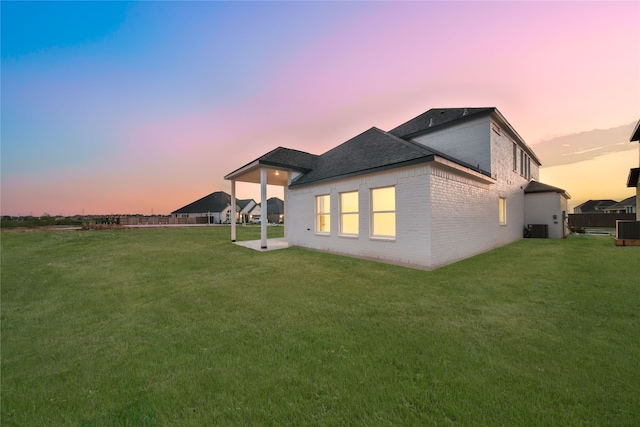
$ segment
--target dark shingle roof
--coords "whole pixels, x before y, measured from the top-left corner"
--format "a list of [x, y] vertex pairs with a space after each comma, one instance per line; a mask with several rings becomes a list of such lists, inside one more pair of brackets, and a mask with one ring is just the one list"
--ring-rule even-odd
[[314, 168], [294, 181], [291, 187], [362, 174], [397, 166], [404, 163], [415, 163], [431, 160], [436, 153], [428, 148], [412, 142], [403, 140], [374, 127], [366, 131], [327, 152], [317, 157]]
[[225, 192], [219, 191], [210, 194], [171, 213], [173, 214], [188, 213], [222, 212], [231, 202], [231, 196]]
[[270, 214], [284, 214], [284, 203], [281, 199], [274, 197], [267, 199], [267, 213]]
[[279, 147], [257, 159], [262, 164], [268, 164], [273, 166], [304, 170], [308, 170], [312, 169], [315, 161], [318, 156], [306, 152], [282, 147]]
[[632, 196], [630, 197], [625, 199], [620, 202], [614, 204], [606, 207], [605, 210], [609, 211], [610, 210], [626, 210], [627, 207], [636, 206], [636, 196]]
[[226, 175], [225, 179], [235, 179], [239, 176], [256, 183], [255, 171], [261, 164], [278, 168], [296, 170], [302, 172], [289, 186], [293, 187], [312, 184], [338, 179], [431, 161], [437, 156], [490, 177], [490, 172], [482, 170], [475, 166], [459, 160], [427, 146], [413, 141], [411, 137], [438, 128], [463, 122], [471, 118], [478, 118], [492, 113], [498, 121], [504, 125], [536, 162], [540, 164], [538, 159], [501, 115], [494, 106], [488, 108], [460, 108], [432, 109], [388, 132], [373, 127], [329, 151], [319, 156], [296, 150], [279, 147], [238, 169]]
[[581, 213], [590, 213], [603, 212], [603, 208], [610, 206], [617, 203], [615, 200], [607, 199], [602, 200], [589, 200], [575, 207], [574, 210], [580, 210]]
[[530, 181], [524, 190], [524, 194], [539, 193], [544, 193], [553, 192], [565, 195], [568, 199], [570, 197], [567, 192], [563, 189], [545, 184], [535, 181]]
[[465, 120], [471, 117], [476, 117], [483, 114], [491, 113], [495, 111], [495, 107], [487, 108], [457, 108], [431, 109], [424, 113], [404, 123], [388, 132], [401, 138], [407, 138], [424, 132], [433, 130], [438, 127], [456, 121]]
[[[276, 197], [272, 197], [267, 200], [267, 211], [269, 215], [274, 214], [284, 214], [284, 201]], [[258, 204], [256, 205], [261, 207], [261, 203], [256, 203]]]

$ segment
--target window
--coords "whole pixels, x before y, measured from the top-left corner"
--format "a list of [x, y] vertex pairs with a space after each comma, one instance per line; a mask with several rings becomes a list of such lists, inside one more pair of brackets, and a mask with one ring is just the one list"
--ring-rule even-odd
[[529, 181], [531, 178], [531, 158], [527, 156], [527, 170], [526, 177]]
[[330, 233], [330, 195], [322, 195], [320, 196], [316, 196], [316, 232], [321, 233]]
[[372, 209], [372, 237], [394, 238], [396, 234], [395, 190], [395, 187], [371, 189]]
[[340, 209], [341, 213], [340, 222], [340, 234], [343, 235], [357, 236], [359, 232], [359, 221], [358, 198], [358, 191], [354, 192], [340, 193]]
[[502, 224], [506, 224], [506, 198], [500, 197], [499, 200], [499, 223]]
[[517, 146], [514, 142], [513, 145], [513, 170], [516, 171], [517, 171], [518, 167], [518, 159], [517, 150]]
[[525, 154], [521, 149], [520, 151], [520, 175], [523, 176], [525, 175]]

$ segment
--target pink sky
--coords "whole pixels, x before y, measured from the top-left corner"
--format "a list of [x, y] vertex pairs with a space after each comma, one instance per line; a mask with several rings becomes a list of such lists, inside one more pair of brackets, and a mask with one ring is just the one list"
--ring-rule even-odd
[[[262, 3], [133, 4], [115, 31], [81, 43], [2, 58], [2, 215], [141, 213], [166, 214], [212, 192], [231, 188], [222, 176], [280, 145], [319, 154], [374, 126], [387, 130], [431, 108], [496, 106], [531, 147], [559, 136], [629, 125], [640, 119], [640, 2], [449, 3]], [[606, 152], [586, 164], [560, 165], [541, 170], [543, 182], [565, 188], [573, 197], [573, 204], [592, 198], [622, 198], [634, 193], [624, 185], [630, 167], [638, 167], [638, 145], [605, 137], [602, 146], [629, 143], [624, 155]], [[259, 198], [259, 186], [239, 186], [238, 198]], [[244, 26], [208, 24], [217, 18], [223, 23], [242, 15]], [[604, 170], [597, 189], [586, 178]], [[6, 32], [2, 25], [3, 52], [5, 39], [21, 35]], [[282, 195], [278, 189], [270, 189], [270, 195]]]

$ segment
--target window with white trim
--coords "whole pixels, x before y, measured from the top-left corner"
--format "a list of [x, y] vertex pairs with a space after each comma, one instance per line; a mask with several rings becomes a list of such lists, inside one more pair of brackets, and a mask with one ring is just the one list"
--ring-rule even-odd
[[371, 236], [383, 238], [395, 238], [396, 234], [396, 216], [395, 193], [395, 187], [384, 187], [384, 188], [371, 189]]
[[330, 195], [321, 195], [316, 197], [316, 233], [330, 234]]
[[506, 198], [500, 196], [499, 201], [499, 223], [502, 224], [506, 224], [507, 222], [506, 202]]
[[340, 234], [346, 236], [358, 236], [359, 232], [359, 216], [358, 193], [359, 192], [355, 191], [351, 192], [340, 193]]
[[516, 171], [517, 171], [518, 167], [518, 162], [517, 147], [516, 143], [513, 143], [513, 170]]

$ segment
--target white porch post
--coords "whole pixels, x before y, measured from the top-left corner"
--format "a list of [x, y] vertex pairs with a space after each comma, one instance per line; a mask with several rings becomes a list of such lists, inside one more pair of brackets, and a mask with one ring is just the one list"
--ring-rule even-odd
[[231, 180], [231, 213], [230, 217], [231, 223], [231, 241], [234, 242], [236, 241], [236, 224], [235, 215], [236, 207], [235, 184], [235, 180]]
[[261, 168], [260, 171], [261, 197], [261, 248], [266, 250], [267, 246], [267, 168]]
[[287, 184], [284, 188], [283, 196], [284, 196], [283, 204], [284, 222], [284, 237], [287, 238], [288, 234], [289, 217], [288, 198], [289, 197], [288, 192], [289, 185], [291, 185], [293, 172], [289, 171], [287, 174]]

